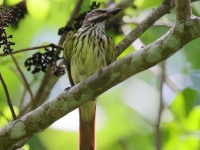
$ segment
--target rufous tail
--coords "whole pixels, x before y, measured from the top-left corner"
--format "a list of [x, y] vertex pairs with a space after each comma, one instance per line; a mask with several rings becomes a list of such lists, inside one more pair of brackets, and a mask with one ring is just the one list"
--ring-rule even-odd
[[95, 119], [96, 109], [96, 105], [93, 107], [94, 109], [91, 115], [92, 115], [92, 118], [88, 120], [86, 120], [81, 116], [84, 116], [80, 113], [84, 113], [81, 110], [81, 108], [79, 108], [79, 118], [80, 124], [79, 131], [80, 129], [79, 135], [80, 133], [79, 138], [79, 150], [95, 150]]

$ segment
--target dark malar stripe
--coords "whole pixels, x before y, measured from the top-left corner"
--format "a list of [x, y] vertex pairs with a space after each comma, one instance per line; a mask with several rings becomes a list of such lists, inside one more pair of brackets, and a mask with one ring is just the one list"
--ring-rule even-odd
[[100, 47], [97, 52], [97, 55], [99, 58], [100, 54], [100, 50], [101, 52]]
[[88, 26], [88, 27], [84, 29], [84, 30], [80, 32], [80, 35], [84, 34], [86, 32], [91, 29], [91, 26]]
[[79, 35], [77, 39], [75, 39], [76, 43], [75, 42], [74, 48], [78, 48], [77, 47], [79, 41], [78, 38], [80, 37]]
[[88, 36], [88, 38], [91, 38], [91, 35], [93, 30], [90, 30], [90, 32]]
[[81, 39], [82, 43], [84, 42], [86, 35], [87, 34], [84, 34]]

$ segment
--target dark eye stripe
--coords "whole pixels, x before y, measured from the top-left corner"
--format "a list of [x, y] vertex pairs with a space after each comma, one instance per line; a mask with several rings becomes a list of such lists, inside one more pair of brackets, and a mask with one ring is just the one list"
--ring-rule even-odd
[[99, 15], [103, 13], [107, 12], [107, 10], [94, 10], [92, 13], [91, 11], [92, 15]]

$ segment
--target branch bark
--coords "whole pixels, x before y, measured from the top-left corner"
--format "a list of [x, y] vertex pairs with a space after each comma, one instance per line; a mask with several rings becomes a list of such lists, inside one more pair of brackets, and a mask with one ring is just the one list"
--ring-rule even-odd
[[176, 21], [180, 22], [180, 23], [184, 22], [188, 19], [190, 19], [192, 13], [191, 12], [191, 5], [190, 0], [175, 0], [176, 12], [177, 10], [176, 17]]

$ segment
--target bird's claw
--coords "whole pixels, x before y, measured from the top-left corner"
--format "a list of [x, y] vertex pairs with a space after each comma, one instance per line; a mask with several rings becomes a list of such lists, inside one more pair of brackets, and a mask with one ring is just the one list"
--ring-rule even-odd
[[67, 91], [72, 87], [69, 87], [65, 88], [65, 90], [63, 91]]

